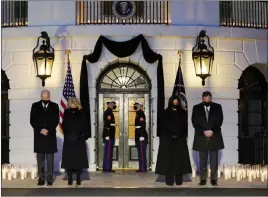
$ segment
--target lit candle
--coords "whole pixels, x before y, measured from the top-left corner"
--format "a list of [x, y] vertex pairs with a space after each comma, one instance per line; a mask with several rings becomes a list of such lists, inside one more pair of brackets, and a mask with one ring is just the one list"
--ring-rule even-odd
[[22, 169], [20, 169], [20, 176], [21, 180], [24, 180], [25, 176], [24, 174], [24, 170]]
[[263, 171], [261, 174], [261, 182], [265, 182], [265, 173]]
[[260, 170], [258, 168], [256, 172], [256, 177], [259, 178], [260, 176]]
[[238, 182], [239, 180], [240, 182], [241, 176], [239, 175], [241, 175], [239, 171], [236, 176]]
[[256, 179], [256, 170], [253, 170], [252, 173], [253, 179]]
[[10, 172], [8, 172], [8, 181], [11, 181], [12, 179], [12, 173]]
[[245, 178], [246, 178], [246, 170], [244, 168], [242, 172], [242, 177]]
[[24, 178], [27, 178], [27, 171], [28, 170], [24, 169]]
[[6, 180], [4, 179], [6, 179], [7, 170], [5, 166], [2, 170], [2, 179]]
[[252, 172], [250, 172], [248, 176], [248, 182], [252, 182]]
[[212, 177], [211, 176], [211, 169], [209, 167], [208, 172], [208, 178]]
[[236, 172], [234, 167], [232, 170], [232, 177], [234, 178], [236, 176]]
[[35, 173], [33, 169], [31, 172], [31, 179], [35, 179]]
[[221, 171], [222, 170], [218, 169], [218, 178], [222, 177], [221, 176]]

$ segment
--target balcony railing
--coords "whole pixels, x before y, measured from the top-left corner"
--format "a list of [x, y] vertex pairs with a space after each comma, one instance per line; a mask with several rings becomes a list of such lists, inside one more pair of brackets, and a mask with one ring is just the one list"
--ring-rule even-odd
[[28, 22], [28, 1], [1, 1], [1, 27], [12, 27], [23, 26], [27, 26]]
[[268, 28], [268, 2], [266, 1], [221, 1], [220, 4], [220, 25], [223, 26], [239, 27], [254, 28]]
[[169, 0], [147, 1], [96, 1], [91, 0], [89, 1], [76, 1], [76, 20], [78, 25], [93, 24], [170, 24], [170, 15]]

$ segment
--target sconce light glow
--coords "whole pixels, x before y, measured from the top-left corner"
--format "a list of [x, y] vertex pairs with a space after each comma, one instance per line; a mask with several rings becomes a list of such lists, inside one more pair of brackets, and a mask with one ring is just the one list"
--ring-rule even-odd
[[[206, 34], [206, 31], [202, 30], [196, 40], [196, 44], [192, 49], [192, 58], [194, 63], [196, 75], [202, 79], [202, 84], [204, 87], [205, 83], [205, 79], [209, 76], [211, 76], [211, 74], [214, 58], [214, 48], [210, 45], [209, 38]], [[206, 42], [207, 44], [207, 45], [205, 44]]]
[[[38, 38], [36, 47], [33, 50], [33, 60], [36, 72], [36, 77], [39, 77], [42, 81], [42, 85], [44, 88], [45, 84], [45, 80], [51, 76], [53, 65], [54, 59], [55, 57], [54, 50], [55, 49], [50, 46], [50, 39], [47, 33], [48, 32], [41, 32], [41, 36], [39, 37]], [[40, 39], [42, 39], [42, 44], [39, 49], [39, 51], [36, 51], [37, 47], [38, 49]]]

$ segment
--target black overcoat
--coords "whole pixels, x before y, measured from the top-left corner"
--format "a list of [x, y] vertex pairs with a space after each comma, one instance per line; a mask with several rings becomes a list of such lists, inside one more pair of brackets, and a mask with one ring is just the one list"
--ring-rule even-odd
[[[37, 153], [53, 153], [57, 152], [56, 128], [59, 122], [59, 109], [58, 104], [57, 104], [53, 102], [49, 102], [46, 112], [44, 109], [44, 106], [42, 105], [42, 101], [38, 101], [40, 102], [33, 103], [31, 108], [30, 117], [30, 123], [34, 130], [34, 152]], [[46, 136], [40, 133], [42, 129], [47, 129], [48, 131], [48, 135]]]
[[82, 169], [87, 168], [89, 167], [88, 162], [86, 142], [87, 137], [85, 137], [86, 132], [87, 134], [88, 128], [86, 114], [83, 110], [73, 109], [69, 109], [65, 110], [64, 115], [62, 126], [64, 137], [63, 149], [62, 156], [62, 161], [61, 168], [68, 169]]
[[[195, 127], [195, 132], [193, 144], [193, 150], [198, 151], [217, 150], [225, 149], [224, 148], [224, 144], [222, 135], [221, 128], [223, 121], [223, 115], [222, 108], [220, 104], [214, 103], [212, 102], [210, 106], [209, 115], [208, 121], [207, 122], [205, 109], [203, 103], [198, 104], [193, 107], [192, 116], [192, 122], [194, 129]], [[214, 134], [213, 135], [209, 140], [204, 134], [205, 129], [206, 130], [212, 130]]]
[[[175, 174], [188, 174], [192, 173], [191, 163], [190, 161], [189, 152], [187, 144], [187, 139], [188, 135], [187, 130], [188, 126], [187, 117], [187, 113], [181, 109], [174, 113], [177, 113], [176, 118], [173, 118], [174, 114], [172, 110], [169, 106], [164, 112], [161, 119], [161, 126], [160, 143], [158, 153], [156, 168], [155, 172], [160, 175]], [[178, 138], [176, 139], [172, 138], [175, 134]], [[174, 128], [178, 128], [175, 131]]]

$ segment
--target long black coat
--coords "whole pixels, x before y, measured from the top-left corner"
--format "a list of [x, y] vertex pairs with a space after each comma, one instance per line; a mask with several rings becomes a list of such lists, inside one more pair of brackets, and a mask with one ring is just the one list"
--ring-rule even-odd
[[[46, 111], [45, 111], [41, 101], [35, 103], [34, 104], [33, 102], [30, 114], [30, 123], [34, 130], [34, 152], [37, 153], [53, 153], [57, 152], [56, 128], [59, 122], [59, 109], [58, 104], [57, 104], [53, 102], [49, 102], [48, 106]], [[42, 129], [47, 129], [48, 131], [48, 135], [46, 136], [40, 133]]]
[[[187, 143], [187, 139], [188, 135], [187, 130], [188, 125], [187, 120], [187, 113], [182, 110], [174, 111], [170, 107], [165, 110], [163, 115], [161, 119], [161, 127], [160, 142], [155, 173], [160, 175], [175, 174], [188, 174], [192, 173], [192, 171]], [[179, 138], [173, 139], [173, 135], [175, 135]]]
[[89, 167], [88, 162], [86, 142], [86, 137], [84, 136], [87, 132], [88, 131], [88, 127], [86, 115], [83, 110], [73, 109], [69, 109], [65, 110], [64, 115], [62, 126], [64, 137], [63, 149], [62, 156], [62, 161], [61, 168], [68, 169], [82, 169], [87, 168]]
[[[198, 151], [207, 151], [208, 149], [213, 150], [217, 150], [224, 149], [224, 144], [222, 135], [221, 131], [221, 127], [223, 122], [223, 114], [221, 105], [216, 103], [211, 103], [210, 108], [208, 122], [206, 119], [206, 114], [203, 102], [193, 107], [192, 118], [192, 122], [194, 129], [195, 127], [195, 132], [193, 144], [193, 150]], [[214, 134], [213, 135], [210, 139], [206, 139], [208, 138], [204, 135], [204, 130], [212, 130]]]

